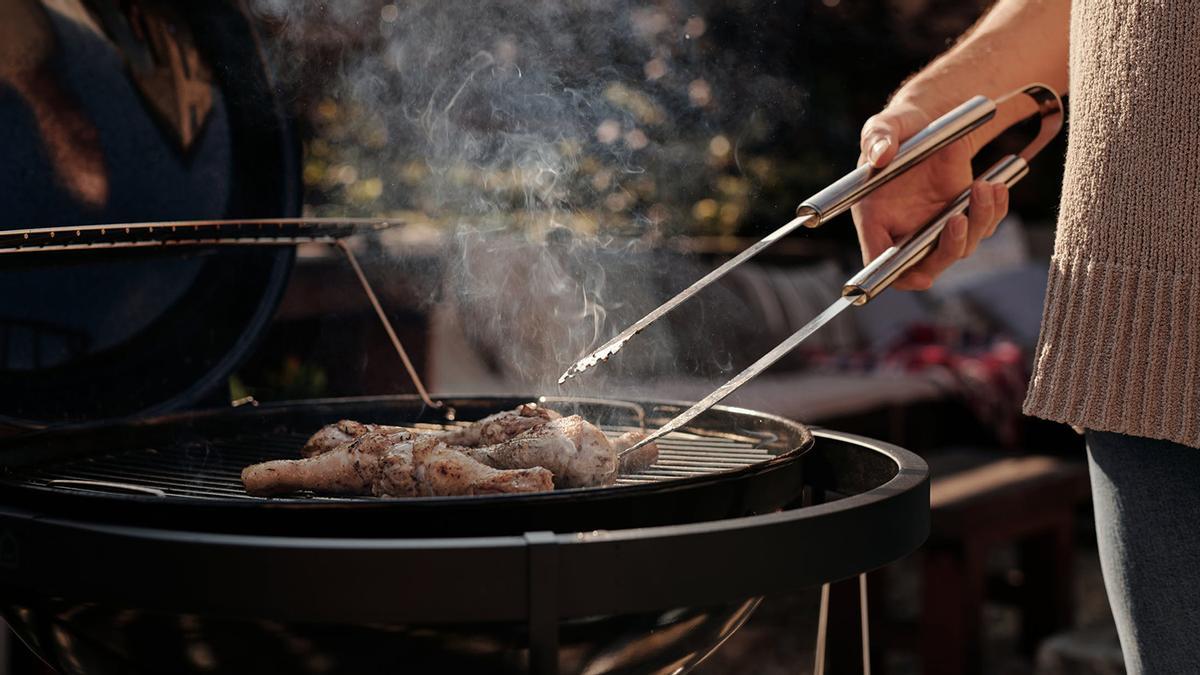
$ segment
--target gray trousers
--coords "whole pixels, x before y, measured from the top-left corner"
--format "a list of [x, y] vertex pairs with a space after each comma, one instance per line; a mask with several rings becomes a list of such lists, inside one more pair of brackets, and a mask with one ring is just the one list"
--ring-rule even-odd
[[1117, 626], [1128, 673], [1133, 674], [1200, 673], [1200, 449], [1164, 441], [1089, 430], [1086, 435], [1100, 556], [1106, 589]]

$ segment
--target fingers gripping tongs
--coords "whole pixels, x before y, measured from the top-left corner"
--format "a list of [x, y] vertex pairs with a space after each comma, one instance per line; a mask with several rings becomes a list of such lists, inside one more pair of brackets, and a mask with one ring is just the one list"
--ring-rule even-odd
[[[1062, 107], [1060, 99], [1048, 86], [1033, 84], [994, 101], [978, 95], [939, 118], [902, 144], [895, 158], [881, 170], [862, 165], [799, 205], [794, 219], [735, 256], [571, 366], [559, 379], [560, 384], [612, 356], [637, 334], [713, 282], [802, 225], [813, 229], [847, 210], [871, 192], [921, 162], [940, 149], [970, 133], [994, 117], [997, 109], [1022, 97], [1032, 100], [1041, 123], [1038, 135], [1018, 154], [1005, 156], [980, 176], [988, 182], [1003, 181], [1009, 188], [1028, 173], [1028, 162], [1058, 133], [1062, 124]], [[902, 241], [889, 248], [844, 284], [841, 297], [797, 332], [726, 383], [625, 452], [629, 452], [679, 428], [732, 393], [799, 345], [802, 341], [849, 306], [866, 304], [934, 249], [939, 236], [949, 219], [967, 210], [970, 192], [968, 187], [927, 224]]]

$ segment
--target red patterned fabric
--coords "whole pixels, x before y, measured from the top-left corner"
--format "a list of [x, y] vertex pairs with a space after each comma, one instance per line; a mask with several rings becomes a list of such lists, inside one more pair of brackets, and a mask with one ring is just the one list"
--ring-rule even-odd
[[1006, 445], [1015, 445], [1018, 440], [1021, 406], [1028, 380], [1028, 358], [1016, 343], [1005, 337], [971, 335], [958, 329], [926, 325], [915, 325], [889, 350], [881, 354], [867, 352], [837, 353], [810, 350], [806, 351], [811, 367], [819, 371], [846, 372], [864, 372], [894, 370], [913, 372], [941, 371], [952, 385], [954, 394], [960, 396], [981, 422], [995, 433], [999, 441]]

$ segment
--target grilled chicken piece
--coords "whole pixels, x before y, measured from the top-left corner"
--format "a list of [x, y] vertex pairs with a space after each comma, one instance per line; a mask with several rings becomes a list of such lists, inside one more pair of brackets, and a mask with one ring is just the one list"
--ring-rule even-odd
[[[421, 491], [414, 474], [413, 447], [415, 443], [405, 443], [398, 445], [379, 458], [379, 470], [374, 482], [370, 488], [370, 494], [381, 497], [411, 497], [420, 496]], [[419, 438], [416, 443], [420, 443], [426, 439]]]
[[559, 488], [607, 485], [614, 483], [618, 472], [638, 472], [658, 461], [658, 448], [653, 443], [618, 461], [618, 453], [644, 438], [643, 432], [628, 432], [610, 441], [600, 429], [576, 415], [566, 417], [535, 404], [526, 404], [462, 428], [440, 433], [419, 434], [397, 427], [344, 420], [328, 425], [313, 435], [303, 448], [304, 459], [271, 461], [247, 467], [241, 474], [248, 494], [266, 496], [308, 490], [324, 494], [374, 494], [378, 496], [442, 496], [544, 491]]
[[423, 436], [405, 448], [391, 451], [382, 458], [380, 475], [373, 493], [378, 496], [406, 497], [417, 496], [455, 496], [548, 491], [554, 488], [551, 471], [541, 467], [501, 470], [490, 467], [465, 455], [460, 448], [449, 446], [439, 439]]
[[306, 457], [311, 457], [327, 452], [364, 435], [375, 431], [392, 432], [404, 431], [400, 427], [372, 424], [366, 424], [351, 420], [341, 420], [335, 423], [324, 426], [310, 437], [301, 450], [301, 456]]
[[280, 495], [305, 489], [324, 494], [396, 496], [450, 496], [542, 491], [554, 489], [551, 471], [540, 467], [500, 470], [479, 463], [435, 436], [414, 434], [400, 430], [369, 432], [328, 452], [299, 460], [279, 460], [253, 465], [243, 470], [242, 479], [248, 494], [260, 496]]
[[449, 445], [467, 447], [488, 446], [503, 442], [532, 429], [540, 427], [551, 421], [562, 417], [559, 413], [533, 403], [523, 404], [512, 410], [497, 413], [464, 427], [447, 431], [438, 436]]
[[621, 456], [621, 452], [639, 442], [647, 436], [646, 432], [634, 430], [623, 433], [611, 441], [618, 456], [619, 466], [619, 473], [623, 474], [639, 472], [649, 468], [659, 460], [659, 448], [655, 442], [651, 442], [631, 453]]
[[242, 471], [242, 480], [246, 490], [250, 495], [265, 496], [284, 494], [301, 490], [310, 490], [326, 494], [369, 494], [379, 475], [381, 457], [398, 445], [411, 445], [415, 435], [403, 430], [387, 432], [379, 431], [366, 433], [334, 450], [299, 460], [275, 460], [249, 466]]
[[[561, 416], [557, 412], [533, 403], [519, 405], [516, 409], [498, 413], [466, 426], [437, 434], [449, 445], [458, 446], [492, 445], [506, 440]], [[310, 437], [301, 450], [302, 457], [310, 457], [330, 451], [365, 434], [377, 431], [389, 432], [402, 431], [401, 427], [373, 424], [366, 424], [351, 420], [341, 420], [335, 423], [324, 426]]]
[[540, 466], [553, 472], [555, 486], [560, 488], [606, 485], [615, 482], [617, 471], [617, 457], [612, 444], [602, 431], [576, 415], [551, 420], [516, 437], [495, 445], [463, 449], [465, 454], [491, 467], [502, 469], [516, 469]]

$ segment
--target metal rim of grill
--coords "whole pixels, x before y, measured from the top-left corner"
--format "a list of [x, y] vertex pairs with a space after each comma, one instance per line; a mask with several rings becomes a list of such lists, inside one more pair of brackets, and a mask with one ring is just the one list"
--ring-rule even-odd
[[[373, 504], [346, 504], [335, 510], [234, 508], [239, 516], [295, 513], [301, 529], [256, 531], [211, 530], [201, 526], [224, 509], [204, 509], [200, 499], [189, 508], [151, 508], [140, 498], [126, 512], [165, 514], [157, 523], [114, 522], [99, 499], [91, 509], [46, 508], [82, 491], [64, 490], [39, 503], [18, 503], [16, 492], [0, 488], [0, 531], [5, 532], [8, 550], [22, 550], [21, 563], [4, 574], [1, 585], [44, 596], [168, 611], [331, 623], [372, 621], [442, 623], [519, 620], [541, 625], [545, 619], [597, 616], [705, 605], [810, 586], [878, 567], [913, 551], [928, 533], [928, 472], [921, 459], [895, 446], [848, 434], [817, 429], [813, 447], [803, 455], [805, 489], [813, 489], [813, 504], [778, 505], [744, 517], [710, 518], [645, 527], [602, 529], [520, 529], [507, 533], [454, 533], [430, 537], [347, 535], [346, 527], [381, 514], [376, 523], [456, 509], [453, 505], [416, 510], [393, 509], [401, 500], [375, 500]], [[330, 570], [350, 570], [366, 579], [422, 579], [425, 583], [386, 583], [357, 594], [328, 581]], [[590, 496], [581, 491], [549, 510], [540, 505], [523, 513], [568, 510]], [[312, 525], [334, 511], [340, 515], [333, 534]], [[765, 483], [748, 482], [740, 498], [758, 495]], [[714, 493], [690, 489], [693, 507]], [[493, 512], [469, 498], [474, 514]], [[233, 501], [234, 505], [262, 506], [253, 502]], [[248, 578], [247, 570], [269, 571]], [[546, 607], [546, 593], [557, 599]], [[182, 517], [199, 511], [201, 518]]]

